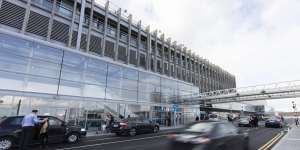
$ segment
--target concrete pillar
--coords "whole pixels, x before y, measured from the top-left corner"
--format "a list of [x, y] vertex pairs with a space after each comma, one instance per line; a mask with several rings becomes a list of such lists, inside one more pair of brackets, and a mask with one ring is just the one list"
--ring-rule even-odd
[[104, 27], [103, 34], [102, 45], [101, 43], [102, 47], [101, 56], [104, 56], [105, 48], [105, 44], [107, 31], [108, 21], [108, 17], [109, 5], [109, 1], [107, 1], [105, 5], [105, 12]]
[[[27, 3], [25, 12], [25, 16], [22, 26], [21, 33], [25, 34], [23, 33], [25, 33], [29, 18], [31, 4], [31, 0], [27, 0]], [[2, 5], [2, 0], [1, 2], [1, 7]]]
[[73, 10], [72, 19], [69, 31], [69, 35], [68, 44], [67, 43], [68, 47], [71, 47], [72, 40], [74, 27], [75, 18], [76, 18], [77, 5], [77, 1], [74, 1]]
[[82, 28], [84, 20], [85, 14], [85, 8], [86, 0], [81, 0], [81, 4], [80, 15], [79, 25], [77, 37], [76, 46], [76, 50], [80, 50], [80, 44], [81, 40]]
[[[127, 51], [127, 59], [126, 63], [128, 64], [130, 60], [129, 53], [130, 55], [130, 46], [131, 48], [130, 44], [131, 40], [131, 35], [132, 21], [132, 17], [131, 13], [128, 17], [128, 25], [129, 23], [128, 32], [128, 36]], [[137, 58], [140, 56], [136, 55], [136, 59]]]
[[[138, 36], [137, 41], [138, 39], [137, 48], [137, 52], [138, 56], [140, 55], [140, 51], [141, 41], [141, 19], [138, 23]], [[137, 61], [137, 67], [141, 66], [140, 65], [140, 57], [138, 57]], [[147, 57], [144, 58], [147, 59]]]
[[154, 38], [155, 46], [155, 50], [153, 54], [154, 58], [154, 72], [157, 72], [157, 36], [158, 32], [156, 29], [154, 33], [155, 39]]
[[152, 52], [151, 47], [151, 39], [150, 26], [147, 26], [146, 30], [147, 34], [147, 52], [146, 56], [147, 54], [146, 59], [146, 68], [148, 71], [151, 67], [150, 68], [151, 62], [151, 50]]
[[[171, 60], [171, 38], [168, 38], [167, 40], [168, 54], [168, 61], [169, 59], [168, 63], [169, 69], [168, 76], [173, 76], [171, 75], [172, 73], [171, 66], [171, 62], [174, 60]], [[174, 69], [176, 68], [174, 66], [176, 65], [173, 65]], [[175, 62], [172, 63], [175, 64]]]
[[118, 58], [118, 54], [119, 56], [118, 51], [119, 44], [120, 34], [120, 29], [121, 15], [122, 12], [120, 11], [122, 11], [120, 7], [117, 12], [118, 19], [117, 24], [117, 30], [116, 35], [117, 33], [116, 40], [116, 46], [114, 48], [115, 53], [114, 60], [117, 60]]
[[160, 38], [162, 42], [161, 47], [162, 47], [162, 51], [161, 62], [162, 68], [161, 66], [162, 72], [162, 74], [165, 74], [164, 69], [164, 54], [165, 40], [164, 34], [163, 33], [160, 37]]
[[3, 1], [4, 0], [0, 0], [0, 9], [1, 9]]
[[93, 21], [93, 16], [94, 10], [95, 0], [91, 0], [91, 5], [90, 16], [89, 19], [90, 17], [89, 23], [88, 30], [87, 39], [87, 43], [86, 50], [88, 53], [89, 49], [91, 36], [91, 32]]

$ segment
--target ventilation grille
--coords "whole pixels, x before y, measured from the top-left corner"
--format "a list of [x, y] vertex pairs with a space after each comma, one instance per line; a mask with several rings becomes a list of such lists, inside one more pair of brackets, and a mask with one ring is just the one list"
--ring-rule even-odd
[[81, 40], [80, 44], [80, 48], [84, 50], [86, 50], [87, 44], [87, 38], [86, 34], [81, 34], [81, 39], [79, 40]]
[[129, 62], [130, 64], [137, 65], [137, 62], [136, 51], [132, 50], [130, 50], [130, 58]]
[[72, 36], [71, 45], [72, 47], [76, 47], [77, 38], [78, 32], [77, 31], [73, 31]]
[[119, 46], [118, 49], [118, 60], [120, 60], [126, 62], [127, 59], [126, 54], [126, 48], [122, 46]]
[[25, 8], [18, 6], [6, 1], [3, 1], [0, 11], [0, 23], [8, 26], [16, 28], [21, 30], [22, 28], [23, 23], [25, 15]]
[[146, 59], [145, 54], [142, 54], [141, 52], [140, 57], [140, 66], [144, 68], [146, 68]]
[[101, 40], [102, 42], [101, 38], [93, 35], [91, 35], [90, 41], [90, 45], [89, 47], [91, 52], [93, 52], [97, 54], [101, 55], [102, 51], [101, 46]]
[[30, 33], [31, 33], [41, 36], [46, 37], [47, 35], [48, 30], [49, 18], [45, 16], [39, 14], [35, 12], [31, 11], [30, 14], [28, 23], [26, 31]]
[[69, 25], [59, 22], [55, 20], [53, 22], [51, 37], [52, 40], [55, 40], [66, 44], [68, 40], [69, 30]]
[[114, 43], [109, 41], [106, 41], [105, 44], [105, 56], [112, 58], [114, 58], [115, 53], [114, 52]]

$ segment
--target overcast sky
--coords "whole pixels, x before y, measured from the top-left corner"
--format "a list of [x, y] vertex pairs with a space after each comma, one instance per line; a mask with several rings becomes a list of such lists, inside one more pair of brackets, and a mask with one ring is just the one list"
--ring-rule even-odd
[[[150, 25], [152, 31], [157, 29], [162, 31], [167, 37], [171, 37], [173, 41], [183, 44], [197, 54], [220, 66], [236, 76], [237, 86], [239, 87], [283, 81], [296, 80], [300, 79], [300, 65], [299, 61], [300, 53], [300, 0], [109, 0], [114, 4], [132, 14], [135, 20], [141, 20], [144, 26]], [[276, 109], [288, 110], [292, 106], [281, 106], [286, 103], [284, 102], [274, 102]]]

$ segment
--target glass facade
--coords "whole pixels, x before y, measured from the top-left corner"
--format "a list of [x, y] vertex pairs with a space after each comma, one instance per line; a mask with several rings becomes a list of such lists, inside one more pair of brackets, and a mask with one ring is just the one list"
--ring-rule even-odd
[[20, 110], [19, 115], [28, 113], [33, 108], [39, 109], [41, 113], [58, 116], [67, 121], [89, 127], [96, 127], [104, 121], [105, 114], [109, 113], [118, 118], [130, 116], [139, 116], [151, 119], [163, 125], [173, 125], [174, 122], [181, 123], [188, 121], [186, 112], [191, 112], [189, 107], [179, 106], [176, 115], [172, 110], [173, 103], [182, 96], [197, 93], [199, 92], [199, 88], [191, 84], [152, 73], [113, 63], [98, 58], [64, 49], [55, 48], [50, 46], [52, 44], [42, 44], [35, 41], [25, 40], [18, 37], [0, 33], [0, 116], [17, 115], [16, 108], [20, 106]]

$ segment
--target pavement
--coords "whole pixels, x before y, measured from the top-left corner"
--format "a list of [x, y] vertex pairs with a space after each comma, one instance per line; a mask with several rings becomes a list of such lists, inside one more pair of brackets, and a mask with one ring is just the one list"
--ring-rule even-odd
[[[159, 133], [143, 134], [132, 137], [124, 136], [119, 137], [114, 135], [93, 136], [82, 139], [79, 143], [75, 144], [68, 144], [64, 143], [56, 144], [50, 144], [47, 149], [48, 150], [101, 150], [155, 150], [167, 150], [169, 146], [169, 141], [166, 136], [171, 133], [178, 131], [178, 128], [172, 128], [174, 129], [167, 128], [169, 129], [162, 129]], [[241, 127], [240, 129], [248, 133], [250, 138], [249, 144], [250, 146], [249, 150], [258, 150], [272, 139], [284, 129], [274, 128], [264, 128], [262, 125], [261, 127], [255, 128]], [[38, 150], [40, 147], [32, 147], [32, 150]]]
[[300, 127], [292, 126], [291, 128], [283, 138], [274, 146], [272, 150], [300, 150]]

